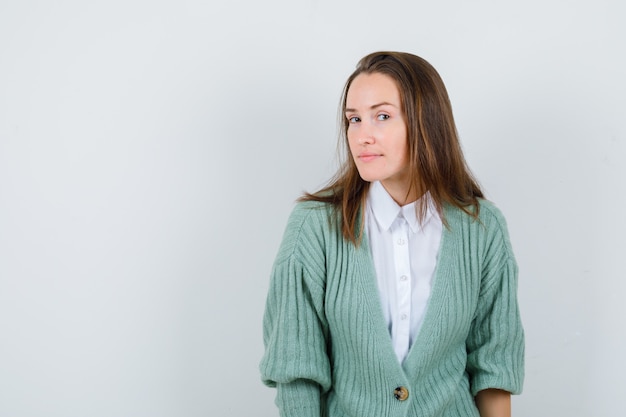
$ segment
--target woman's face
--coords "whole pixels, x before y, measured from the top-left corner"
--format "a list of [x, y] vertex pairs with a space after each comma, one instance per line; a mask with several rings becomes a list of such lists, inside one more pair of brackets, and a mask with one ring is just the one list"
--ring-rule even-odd
[[351, 153], [362, 180], [370, 182], [379, 180], [394, 199], [407, 191], [409, 182], [407, 129], [402, 110], [400, 94], [395, 81], [388, 76], [380, 73], [359, 74], [351, 84], [347, 92], [345, 116], [349, 122], [347, 136]]

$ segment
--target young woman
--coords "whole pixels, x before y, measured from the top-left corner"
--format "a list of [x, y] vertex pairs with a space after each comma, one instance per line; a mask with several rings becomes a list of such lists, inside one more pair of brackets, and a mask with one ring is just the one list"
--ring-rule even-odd
[[273, 269], [264, 319], [265, 354], [260, 365], [263, 383], [277, 388], [276, 403], [282, 417], [390, 417], [394, 416], [489, 417], [511, 416], [510, 395], [522, 390], [524, 339], [517, 303], [517, 269], [503, 216], [494, 205], [483, 199], [482, 191], [467, 167], [461, 150], [446, 89], [435, 69], [422, 58], [407, 53], [379, 52], [364, 57], [346, 83], [342, 97], [343, 133], [348, 152], [341, 170], [325, 189], [303, 196], [291, 215]]

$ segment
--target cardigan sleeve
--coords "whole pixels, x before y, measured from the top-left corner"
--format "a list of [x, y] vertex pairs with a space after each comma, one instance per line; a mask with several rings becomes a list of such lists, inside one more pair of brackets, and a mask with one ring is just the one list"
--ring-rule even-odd
[[[324, 312], [324, 289], [323, 254], [314, 236], [307, 235], [305, 225], [299, 222], [297, 215], [292, 215], [279, 252], [273, 268], [263, 321], [263, 330], [265, 350], [260, 366], [262, 380], [266, 385], [277, 388], [276, 403], [280, 411], [281, 417], [319, 417], [322, 413], [320, 407], [322, 394], [330, 389], [331, 381], [330, 361], [327, 352], [328, 328]], [[303, 256], [304, 250], [309, 256]]]
[[474, 319], [466, 342], [468, 354], [467, 370], [470, 377], [471, 394], [475, 396], [479, 391], [490, 388], [501, 389], [516, 394], [521, 394], [524, 376], [524, 336], [517, 299], [518, 268], [512, 252], [504, 220], [496, 211], [498, 225], [495, 239], [489, 242], [485, 264], [483, 268], [479, 297]]

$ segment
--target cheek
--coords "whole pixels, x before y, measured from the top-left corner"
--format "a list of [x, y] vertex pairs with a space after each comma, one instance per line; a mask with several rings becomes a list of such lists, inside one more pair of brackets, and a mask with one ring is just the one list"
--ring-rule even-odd
[[347, 142], [349, 148], [351, 153], [353, 153], [353, 151], [358, 144], [356, 140], [350, 132], [349, 130], [346, 134]]
[[395, 136], [396, 138], [395, 145], [396, 155], [403, 160], [409, 160], [409, 147], [406, 132], [404, 129], [400, 129]]
[[404, 156], [404, 158], [408, 160], [409, 158], [409, 149], [408, 142], [405, 140], [403, 144], [403, 147], [402, 152]]

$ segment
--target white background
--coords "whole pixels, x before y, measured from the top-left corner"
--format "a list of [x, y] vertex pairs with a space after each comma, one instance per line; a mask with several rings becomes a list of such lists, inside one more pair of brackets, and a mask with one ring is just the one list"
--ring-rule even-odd
[[0, 5], [0, 417], [167, 416], [277, 416], [273, 390], [261, 386], [257, 366], [262, 354], [261, 320], [271, 265], [295, 197], [321, 186], [334, 171], [337, 110], [341, 86], [361, 56], [378, 49], [403, 50], [423, 56], [437, 68], [448, 86], [467, 160], [491, 198], [505, 212], [521, 271], [519, 296], [527, 337], [527, 375], [524, 394], [514, 399], [515, 416], [609, 417], [622, 413], [626, 366], [625, 242], [626, 76], [624, 5], [619, 0], [433, 1], [274, 0], [212, 1], [169, 0], [47, 1], [1, 0]]

